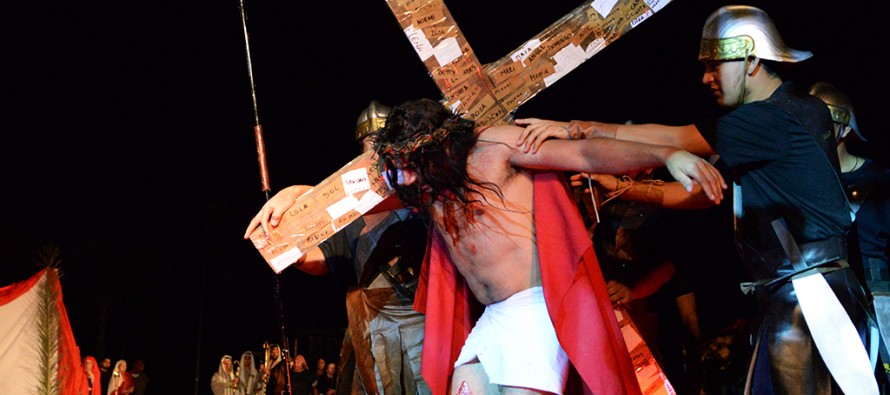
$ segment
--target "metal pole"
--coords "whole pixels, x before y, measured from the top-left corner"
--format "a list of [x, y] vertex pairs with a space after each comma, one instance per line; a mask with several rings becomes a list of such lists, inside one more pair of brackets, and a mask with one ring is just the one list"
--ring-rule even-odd
[[[247, 26], [247, 18], [244, 5], [244, 0], [239, 0], [239, 6], [241, 15], [245, 46], [252, 101], [255, 121], [254, 132], [257, 149], [262, 187], [266, 201], [269, 200], [271, 190], [266, 162], [265, 143], [263, 137], [263, 132], [259, 117], [256, 93], [252, 65], [248, 31]], [[290, 367], [289, 363], [290, 359], [287, 339], [284, 321], [284, 308], [280, 290], [279, 278], [277, 274], [273, 274], [273, 288], [275, 300], [277, 321], [280, 330], [281, 340], [281, 357], [284, 364], [286, 389], [286, 394], [292, 394], [290, 378]]]

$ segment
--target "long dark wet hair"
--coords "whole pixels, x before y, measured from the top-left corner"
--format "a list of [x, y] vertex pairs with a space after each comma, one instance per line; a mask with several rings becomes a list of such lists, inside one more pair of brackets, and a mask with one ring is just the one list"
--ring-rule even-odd
[[[385, 175], [404, 205], [429, 211], [430, 206], [439, 200], [443, 203], [444, 225], [454, 240], [458, 239], [458, 222], [455, 213], [462, 211], [467, 221], [472, 221], [473, 213], [469, 205], [480, 200], [468, 196], [472, 193], [480, 194], [481, 189], [489, 190], [502, 197], [500, 190], [495, 184], [473, 180], [467, 172], [467, 158], [477, 139], [474, 122], [460, 117], [439, 103], [428, 98], [404, 103], [394, 108], [387, 118], [385, 126], [374, 135], [374, 149], [385, 165]], [[410, 185], [398, 185], [397, 169], [410, 169], [417, 174], [418, 180]]]

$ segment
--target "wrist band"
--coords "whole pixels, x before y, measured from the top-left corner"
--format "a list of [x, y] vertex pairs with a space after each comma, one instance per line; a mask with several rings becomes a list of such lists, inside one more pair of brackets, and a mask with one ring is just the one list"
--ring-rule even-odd
[[569, 128], [565, 126], [561, 126], [562, 128], [566, 130], [568, 136], [568, 140], [574, 140], [574, 139], [571, 132]]

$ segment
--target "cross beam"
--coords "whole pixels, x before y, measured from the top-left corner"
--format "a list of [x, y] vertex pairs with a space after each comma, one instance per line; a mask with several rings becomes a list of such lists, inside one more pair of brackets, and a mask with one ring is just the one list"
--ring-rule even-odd
[[453, 110], [475, 121], [480, 127], [508, 123], [517, 108], [548, 87], [664, 7], [671, 0], [599, 0], [584, 3], [494, 63], [482, 66], [476, 55], [442, 0], [386, 0], [389, 6], [412, 45], [442, 93], [446, 104]]

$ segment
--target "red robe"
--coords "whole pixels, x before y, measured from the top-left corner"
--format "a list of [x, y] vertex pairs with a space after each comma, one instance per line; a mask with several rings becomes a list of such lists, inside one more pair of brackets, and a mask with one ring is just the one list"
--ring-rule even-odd
[[135, 390], [135, 386], [132, 377], [129, 372], [123, 372], [121, 375], [122, 379], [122, 383], [116, 389], [109, 394], [111, 395], [129, 395]]
[[[632, 363], [613, 310], [593, 248], [574, 201], [570, 197], [564, 178], [557, 173], [537, 173], [534, 177], [534, 216], [541, 273], [545, 300], [560, 343], [581, 379], [584, 394], [610, 395], [641, 394]], [[421, 372], [435, 395], [448, 394], [454, 363], [473, 325], [475, 307], [481, 306], [475, 299], [451, 260], [444, 239], [431, 227], [430, 247], [421, 274], [415, 301], [415, 309], [426, 314], [425, 331], [421, 367]], [[566, 388], [567, 393], [573, 388], [571, 381]]]
[[82, 377], [80, 392], [81, 395], [103, 395], [101, 389], [103, 385], [107, 385], [107, 383], [103, 384], [101, 382], [101, 374], [99, 366], [94, 357], [90, 356], [84, 357], [84, 367], [87, 360], [92, 361], [92, 372], [93, 374], [92, 391], [88, 390], [90, 385], [87, 373], [84, 369]]

